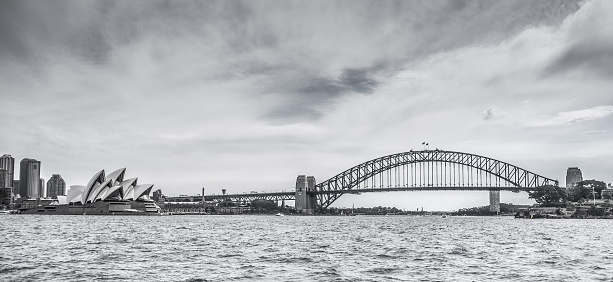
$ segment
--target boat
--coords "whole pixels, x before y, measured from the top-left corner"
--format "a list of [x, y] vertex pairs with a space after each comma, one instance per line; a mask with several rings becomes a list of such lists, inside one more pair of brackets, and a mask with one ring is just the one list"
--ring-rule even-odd
[[281, 213], [277, 213], [277, 214], [274, 215], [276, 216], [283, 216], [285, 215]]
[[9, 214], [16, 214], [19, 212], [16, 210], [0, 210], [0, 215]]

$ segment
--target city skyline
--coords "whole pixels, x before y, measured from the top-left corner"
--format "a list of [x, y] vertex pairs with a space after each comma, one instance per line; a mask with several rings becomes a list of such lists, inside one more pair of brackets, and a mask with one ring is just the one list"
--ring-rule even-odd
[[[319, 1], [297, 2], [172, 2], [83, 2], [61, 1], [37, 4], [8, 0], [0, 6], [0, 32], [4, 42], [0, 46], [0, 84], [3, 88], [0, 118], [7, 137], [0, 139], [0, 148], [18, 160], [32, 158], [42, 161], [41, 176], [46, 179], [57, 173], [70, 185], [85, 185], [91, 173], [105, 167], [129, 167], [137, 175], [150, 179], [167, 195], [209, 193], [294, 189], [296, 175], [313, 175], [319, 182], [362, 162], [385, 155], [423, 149], [422, 142], [428, 142], [430, 147], [491, 157], [560, 181], [563, 187], [568, 167], [580, 167], [584, 178], [613, 182], [612, 114], [613, 41], [606, 27], [613, 25], [613, 3], [605, 1], [489, 2], [433, 1], [423, 2]], [[338, 205], [417, 207], [438, 210], [486, 205], [489, 197], [487, 192], [396, 192], [340, 197]], [[525, 194], [501, 193], [501, 203], [532, 203]]]

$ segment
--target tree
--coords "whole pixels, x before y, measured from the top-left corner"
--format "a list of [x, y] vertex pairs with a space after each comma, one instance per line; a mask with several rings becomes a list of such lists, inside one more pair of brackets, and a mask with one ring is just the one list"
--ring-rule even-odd
[[9, 205], [11, 197], [11, 189], [13, 188], [0, 188], [0, 206], [3, 205]]
[[557, 186], [551, 185], [544, 185], [538, 187], [533, 191], [529, 192], [529, 198], [535, 199], [535, 201], [543, 206], [555, 206], [560, 204], [566, 202], [568, 197], [565, 189], [563, 189]]
[[275, 202], [273, 201], [260, 199], [256, 199], [251, 202], [251, 206], [254, 211], [265, 212], [270, 212], [277, 211], [279, 208]]
[[595, 180], [583, 180], [585, 181], [578, 182], [576, 186], [572, 188], [569, 196], [569, 200], [574, 201], [578, 201], [583, 198], [584, 199], [590, 200], [595, 198], [600, 199], [602, 198], [601, 195], [602, 190], [606, 189], [607, 187], [605, 183], [601, 181]]

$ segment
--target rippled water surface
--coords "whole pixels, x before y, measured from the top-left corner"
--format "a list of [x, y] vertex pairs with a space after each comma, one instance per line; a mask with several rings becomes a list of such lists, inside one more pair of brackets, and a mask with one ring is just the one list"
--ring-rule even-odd
[[502, 217], [452, 217], [368, 216], [344, 217], [294, 216], [179, 216], [157, 217], [127, 216], [81, 216], [5, 215], [0, 218], [0, 281], [285, 281], [587, 281], [613, 281], [613, 237], [612, 220], [531, 220]]

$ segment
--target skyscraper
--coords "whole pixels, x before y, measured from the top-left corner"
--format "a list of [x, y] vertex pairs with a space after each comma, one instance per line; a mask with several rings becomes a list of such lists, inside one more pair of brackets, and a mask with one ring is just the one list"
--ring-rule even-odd
[[4, 182], [3, 180], [0, 184], [0, 187], [13, 187], [14, 173], [14, 159], [11, 155], [7, 154], [4, 154], [0, 159], [0, 170], [5, 170], [1, 172], [3, 175]]
[[580, 169], [577, 167], [570, 167], [567, 169], [566, 182], [566, 188], [569, 189], [574, 187], [578, 184], [576, 183], [583, 181], [582, 173]]
[[52, 176], [47, 183], [47, 187], [46, 185], [47, 191], [47, 197], [50, 198], [55, 198], [58, 196], [66, 195], [66, 184], [65, 182], [59, 174], [53, 174]]
[[8, 177], [8, 173], [6, 169], [1, 169], [0, 167], [0, 188], [5, 188], [6, 178]]
[[32, 198], [39, 198], [40, 173], [41, 162], [33, 159], [24, 158], [20, 163], [19, 193], [21, 197]]
[[39, 182], [38, 191], [38, 197], [42, 198], [46, 198], [46, 191], [45, 186], [46, 188], [45, 181], [43, 178], [40, 178]]

